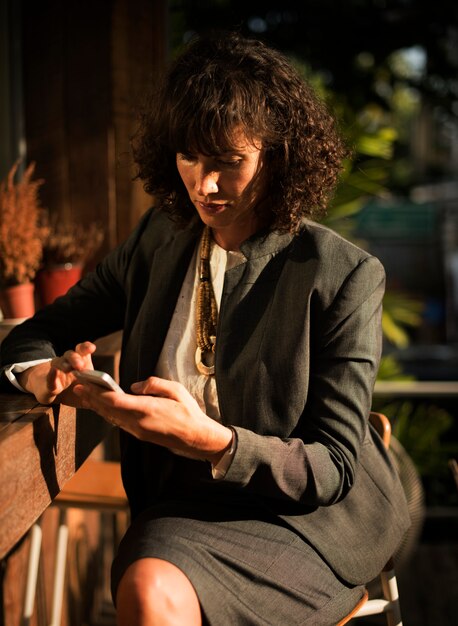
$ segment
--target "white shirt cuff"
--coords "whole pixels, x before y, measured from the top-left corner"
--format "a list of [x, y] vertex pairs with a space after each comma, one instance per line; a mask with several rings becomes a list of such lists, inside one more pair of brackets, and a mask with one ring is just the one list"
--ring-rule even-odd
[[219, 480], [223, 479], [228, 471], [233, 459], [235, 453], [237, 448], [237, 437], [234, 429], [230, 429], [232, 430], [232, 438], [231, 442], [230, 447], [224, 454], [217, 464], [212, 466], [212, 475], [214, 479]]
[[39, 359], [31, 361], [19, 363], [8, 366], [5, 370], [5, 374], [9, 381], [19, 390], [27, 393], [25, 389], [19, 384], [15, 375], [23, 372], [31, 367], [52, 360], [49, 358], [44, 359]]

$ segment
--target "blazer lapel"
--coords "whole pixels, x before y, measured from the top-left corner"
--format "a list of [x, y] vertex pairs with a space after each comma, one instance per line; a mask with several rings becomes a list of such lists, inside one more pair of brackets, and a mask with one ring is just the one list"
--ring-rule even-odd
[[156, 250], [152, 258], [148, 286], [143, 303], [133, 326], [131, 336], [127, 347], [126, 366], [123, 370], [127, 386], [136, 380], [140, 380], [152, 374], [164, 342], [177, 299], [197, 242], [200, 233], [194, 229], [176, 230], [172, 241], [168, 240]]

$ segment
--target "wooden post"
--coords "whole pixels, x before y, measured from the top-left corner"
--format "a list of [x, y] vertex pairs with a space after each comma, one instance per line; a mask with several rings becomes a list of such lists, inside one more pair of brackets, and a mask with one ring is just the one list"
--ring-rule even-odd
[[106, 226], [106, 240], [92, 264], [126, 237], [152, 200], [143, 192], [140, 183], [132, 183], [133, 170], [130, 154], [130, 138], [134, 131], [138, 107], [141, 99], [164, 64], [167, 56], [167, 0], [100, 0], [96, 2], [89, 0], [48, 0], [38, 3], [31, 0], [23, 0], [23, 55], [25, 118], [27, 158], [37, 162], [37, 176], [45, 178], [41, 193], [44, 206], [64, 219], [69, 216], [85, 225], [97, 219]]

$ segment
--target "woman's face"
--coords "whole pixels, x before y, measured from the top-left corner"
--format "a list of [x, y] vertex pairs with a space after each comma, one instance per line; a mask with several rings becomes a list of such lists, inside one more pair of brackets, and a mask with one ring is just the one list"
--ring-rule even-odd
[[262, 219], [255, 209], [264, 196], [266, 188], [265, 178], [263, 170], [263, 150], [260, 142], [248, 140], [242, 132], [234, 132], [234, 148], [224, 153], [209, 156], [198, 153], [185, 154], [177, 153], [177, 168], [191, 200], [203, 222], [211, 227], [215, 241], [225, 249], [238, 249], [241, 243], [257, 231], [262, 225]]

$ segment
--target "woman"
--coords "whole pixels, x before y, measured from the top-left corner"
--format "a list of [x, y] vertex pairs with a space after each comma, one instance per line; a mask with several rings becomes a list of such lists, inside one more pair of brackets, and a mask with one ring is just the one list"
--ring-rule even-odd
[[[126, 241], [65, 296], [16, 329], [1, 347], [6, 376], [45, 403], [58, 401], [92, 408], [120, 428], [123, 477], [133, 518], [113, 566], [113, 592], [120, 625], [167, 624], [335, 624], [356, 605], [362, 594], [362, 585], [376, 575], [396, 547], [408, 525], [406, 505], [397, 477], [379, 439], [367, 425], [381, 348], [380, 317], [385, 275], [378, 260], [310, 219], [322, 211], [335, 184], [345, 152], [328, 112], [282, 56], [258, 42], [231, 35], [194, 41], [171, 68], [144, 119], [133, 148], [140, 177], [157, 202]], [[92, 367], [93, 339], [123, 328], [120, 376], [125, 395], [75, 383], [72, 371]]]

